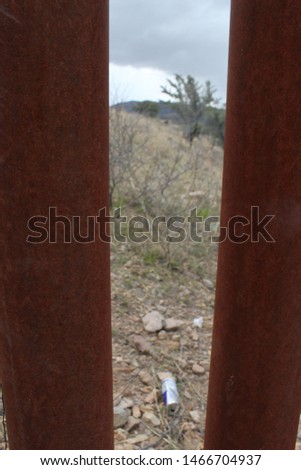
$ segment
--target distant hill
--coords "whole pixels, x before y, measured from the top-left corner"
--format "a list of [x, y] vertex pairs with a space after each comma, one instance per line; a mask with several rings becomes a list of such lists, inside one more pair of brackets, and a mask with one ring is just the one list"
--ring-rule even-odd
[[[151, 103], [157, 106], [158, 106], [159, 111], [157, 116], [158, 118], [176, 123], [180, 123], [180, 119], [178, 115], [169, 103], [161, 101], [157, 102], [152, 101], [148, 101]], [[129, 101], [125, 102], [122, 102], [112, 106], [112, 108], [118, 109], [122, 109], [130, 113], [135, 112], [135, 107], [141, 103], [142, 102], [136, 101]]]
[[[198, 120], [198, 124], [186, 122], [184, 129], [184, 132], [189, 141], [201, 134], [211, 136], [214, 142], [224, 146], [225, 112], [225, 108], [221, 108], [214, 106], [209, 106], [204, 109], [203, 116]], [[180, 116], [176, 111], [172, 103], [161, 101], [157, 102], [148, 100], [143, 101], [132, 101], [122, 102], [112, 106], [113, 109], [123, 110], [128, 113], [139, 113], [150, 117], [154, 117], [166, 123], [171, 123], [184, 126]], [[194, 133], [196, 129], [198, 133]]]

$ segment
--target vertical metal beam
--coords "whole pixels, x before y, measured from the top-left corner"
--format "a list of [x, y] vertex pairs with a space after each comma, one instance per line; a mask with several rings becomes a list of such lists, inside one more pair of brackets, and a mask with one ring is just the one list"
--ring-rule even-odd
[[[268, 214], [276, 216], [267, 226], [276, 243], [267, 243], [260, 234], [257, 241], [255, 220], [251, 232], [253, 239], [241, 244], [228, 240], [220, 245], [217, 281], [217, 290], [205, 441], [205, 449], [294, 449], [301, 406], [301, 143], [300, 137], [301, 121], [300, 107], [301, 91], [301, 3], [297, 0], [232, 0], [226, 139], [221, 225], [225, 226], [232, 216], [241, 215], [250, 219], [251, 206], [259, 206], [260, 218]], [[237, 229], [240, 236], [243, 227], [238, 225]]]
[[27, 221], [34, 215], [48, 216], [49, 207], [57, 207], [57, 213], [68, 217], [81, 216], [83, 233], [87, 216], [97, 215], [99, 209], [108, 206], [108, 0], [82, 0], [2, 0], [0, 10], [1, 77], [0, 82], [1, 143], [0, 164], [0, 254], [1, 258], [0, 363], [5, 400], [10, 445], [10, 449], [110, 449], [113, 445], [109, 262], [109, 246], [97, 238], [93, 244], [63, 243], [63, 231], [59, 229], [57, 243], [30, 244], [26, 241], [28, 234]]

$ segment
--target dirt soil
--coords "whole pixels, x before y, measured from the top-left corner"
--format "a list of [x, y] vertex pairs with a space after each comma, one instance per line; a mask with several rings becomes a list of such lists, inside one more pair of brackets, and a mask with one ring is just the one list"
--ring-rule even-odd
[[[139, 257], [132, 254], [124, 265], [118, 264], [118, 253], [112, 255], [113, 348], [114, 386], [114, 405], [128, 406], [129, 411], [136, 419], [131, 430], [131, 422], [115, 431], [116, 449], [142, 449], [146, 448], [167, 449], [201, 449], [203, 445], [206, 403], [210, 357], [211, 335], [213, 319], [214, 293], [214, 280], [207, 279], [203, 280], [198, 275], [186, 270], [184, 266], [177, 270], [170, 270], [164, 265], [146, 266]], [[162, 400], [162, 379], [167, 375], [172, 375], [176, 380], [180, 398], [179, 408], [173, 413], [169, 413]], [[165, 320], [171, 318], [181, 325], [173, 331], [162, 330], [151, 333], [145, 331], [142, 319], [149, 312], [160, 312]], [[216, 255], [210, 262], [215, 270]], [[140, 342], [136, 340], [131, 335], [141, 335]], [[195, 319], [199, 319], [199, 326], [193, 324]]]

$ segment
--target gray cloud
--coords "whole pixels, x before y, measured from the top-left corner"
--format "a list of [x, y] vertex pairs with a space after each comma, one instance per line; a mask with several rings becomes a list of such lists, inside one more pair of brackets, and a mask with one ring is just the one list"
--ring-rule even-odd
[[219, 92], [224, 95], [225, 91], [227, 64], [230, 0], [160, 0], [110, 0], [110, 57], [112, 62], [119, 65], [131, 65], [137, 67], [148, 67], [160, 69], [170, 74], [178, 73], [185, 74], [190, 74], [201, 80], [210, 79]]

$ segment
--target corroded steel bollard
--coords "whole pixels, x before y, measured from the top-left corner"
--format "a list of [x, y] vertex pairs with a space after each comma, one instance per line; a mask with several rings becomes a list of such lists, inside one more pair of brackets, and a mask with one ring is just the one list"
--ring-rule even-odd
[[[0, 231], [1, 280], [0, 285], [0, 375], [3, 382], [10, 449], [111, 449], [113, 445], [109, 261], [109, 245], [97, 238], [89, 243], [64, 243], [63, 236], [68, 227], [66, 219], [52, 221], [49, 231], [57, 237], [57, 242], [28, 243], [28, 220], [34, 216], [48, 217], [49, 207], [55, 207], [59, 215], [82, 218], [81, 229], [85, 235], [87, 217], [96, 215], [100, 209], [108, 206], [108, 0], [48, 0], [44, 1], [22, 0], [2, 0], [0, 11], [1, 78], [0, 83], [1, 114], [0, 197], [1, 212]], [[44, 225], [40, 235], [46, 233]]]
[[[233, 228], [228, 239], [220, 245], [217, 282], [216, 305], [205, 439], [205, 449], [294, 449], [301, 406], [301, 148], [300, 138], [301, 120], [299, 109], [301, 94], [301, 67], [300, 56], [301, 34], [301, 3], [297, 0], [232, 0], [232, 7], [226, 139], [221, 226], [225, 227], [232, 216], [240, 215], [250, 220], [251, 206], [259, 208], [260, 218], [252, 222], [252, 228], [242, 225], [244, 218]], [[255, 231], [264, 215], [275, 215], [266, 227], [275, 243]], [[244, 229], [249, 231], [249, 241], [240, 240]]]

